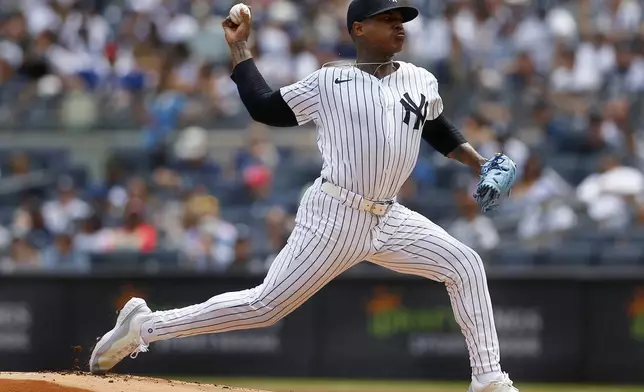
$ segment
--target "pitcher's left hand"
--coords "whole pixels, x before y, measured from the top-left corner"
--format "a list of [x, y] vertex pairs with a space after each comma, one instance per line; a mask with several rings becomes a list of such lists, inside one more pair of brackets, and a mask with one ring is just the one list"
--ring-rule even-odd
[[481, 208], [482, 212], [486, 212], [494, 210], [498, 207], [500, 197], [503, 195], [509, 196], [516, 179], [516, 164], [506, 155], [499, 153], [489, 160], [482, 166], [481, 177], [477, 187], [476, 192], [473, 196]]

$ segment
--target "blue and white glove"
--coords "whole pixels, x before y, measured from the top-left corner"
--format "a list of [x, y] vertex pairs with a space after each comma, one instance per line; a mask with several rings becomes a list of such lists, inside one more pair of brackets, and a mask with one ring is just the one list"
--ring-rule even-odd
[[509, 195], [516, 179], [516, 165], [510, 158], [503, 154], [499, 153], [487, 161], [482, 167], [482, 173], [475, 193], [474, 198], [481, 208], [482, 212], [493, 211], [498, 206], [499, 200], [502, 195]]

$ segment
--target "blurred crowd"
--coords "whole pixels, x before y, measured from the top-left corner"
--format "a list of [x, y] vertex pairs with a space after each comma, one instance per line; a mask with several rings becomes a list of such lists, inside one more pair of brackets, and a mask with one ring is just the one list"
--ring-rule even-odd
[[[92, 261], [109, 266], [134, 267], [140, 260], [196, 271], [265, 271], [285, 243], [293, 227], [294, 217], [303, 188], [319, 169], [319, 162], [314, 159], [295, 162], [291, 152], [277, 148], [270, 142], [265, 128], [256, 126], [248, 130], [246, 145], [234, 153], [233, 161], [223, 165], [210, 157], [204, 143], [209, 134], [204, 128], [190, 127], [181, 131], [167, 162], [160, 165], [158, 160], [146, 160], [138, 150], [114, 152], [106, 162], [103, 180], [93, 181], [84, 170], [75, 170], [65, 162], [67, 152], [44, 149], [0, 152], [0, 159], [3, 163], [0, 186], [0, 273], [26, 270], [86, 272], [92, 268]], [[298, 166], [289, 178], [277, 179], [276, 172], [287, 166]], [[295, 190], [291, 194], [275, 187], [280, 183]]]
[[[65, 170], [57, 171], [56, 182], [0, 204], [8, 211], [0, 236], [6, 271], [20, 266], [89, 268], [92, 255], [133, 251], [167, 257], [196, 269], [266, 268], [288, 237], [301, 190], [319, 174], [319, 161], [295, 149], [278, 149], [272, 144], [269, 131], [250, 122], [230, 78], [230, 60], [220, 23], [235, 0], [4, 0], [0, 12], [0, 128], [13, 131], [94, 132], [129, 129], [142, 135], [140, 145], [130, 151], [116, 151], [107, 163], [104, 180], [80, 180]], [[486, 157], [502, 149], [518, 163], [521, 175], [513, 192], [496, 214], [481, 215], [471, 196], [476, 179], [463, 168], [424, 147], [415, 171], [401, 192], [400, 201], [442, 224], [451, 234], [482, 252], [523, 249], [516, 260], [535, 250], [567, 248], [569, 260], [600, 243], [632, 256], [627, 262], [644, 262], [644, 131], [642, 127], [644, 80], [644, 2], [635, 0], [410, 0], [423, 15], [407, 25], [408, 44], [399, 58], [427, 68], [437, 76], [446, 112]], [[253, 11], [252, 51], [269, 84], [276, 88], [297, 81], [328, 62], [356, 56], [345, 23], [347, 0], [247, 0]], [[237, 129], [248, 144], [230, 161], [221, 159], [204, 147], [218, 129]], [[1, 153], [5, 180], [34, 173], [34, 154]]]

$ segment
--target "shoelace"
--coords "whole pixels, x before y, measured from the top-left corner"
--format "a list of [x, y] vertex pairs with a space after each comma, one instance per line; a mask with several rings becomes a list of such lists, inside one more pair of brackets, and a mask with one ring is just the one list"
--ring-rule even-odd
[[130, 354], [130, 358], [135, 359], [137, 359], [136, 358], [140, 352], [147, 352], [150, 350], [148, 349], [149, 345], [141, 338], [140, 339], [139, 344], [137, 348]]
[[517, 390], [513, 385], [513, 383], [509, 377], [509, 375], [507, 373], [503, 373], [503, 377], [499, 380], [494, 381], [493, 380], [492, 385], [503, 386], [507, 386], [512, 387], [515, 391]]

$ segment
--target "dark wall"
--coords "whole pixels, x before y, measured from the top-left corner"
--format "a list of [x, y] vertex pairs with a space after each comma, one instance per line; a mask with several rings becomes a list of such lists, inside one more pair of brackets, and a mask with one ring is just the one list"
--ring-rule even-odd
[[[142, 373], [330, 377], [370, 377], [440, 379], [466, 379], [470, 373], [465, 342], [452, 314], [447, 293], [442, 285], [422, 280], [391, 277], [361, 278], [344, 277], [335, 281], [286, 319], [271, 328], [201, 336], [154, 343], [149, 353], [142, 354], [135, 360], [126, 359], [116, 370], [123, 372]], [[495, 318], [501, 344], [503, 369], [518, 380], [644, 382], [641, 365], [644, 361], [644, 279], [522, 278], [497, 276], [490, 278], [490, 288], [495, 307]], [[112, 328], [118, 308], [133, 295], [145, 298], [153, 310], [170, 309], [204, 301], [216, 294], [256, 286], [262, 279], [226, 277], [174, 277], [146, 278], [58, 278], [32, 277], [0, 279], [0, 369], [25, 371], [72, 369], [76, 360], [84, 371], [95, 338]], [[74, 355], [72, 346], [83, 346], [83, 352]]]

